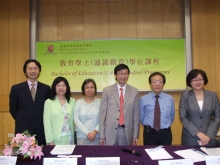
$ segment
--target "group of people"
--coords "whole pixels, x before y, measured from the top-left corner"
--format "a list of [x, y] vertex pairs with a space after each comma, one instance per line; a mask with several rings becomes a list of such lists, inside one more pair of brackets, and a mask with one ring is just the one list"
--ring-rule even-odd
[[[163, 88], [166, 82], [165, 76], [159, 72], [152, 73], [149, 77], [149, 84], [152, 91], [140, 98], [139, 97], [139, 90], [127, 83], [129, 77], [130, 71], [128, 66], [124, 64], [117, 65], [114, 69], [114, 75], [116, 83], [103, 89], [101, 99], [96, 97], [97, 89], [96, 82], [92, 79], [86, 79], [82, 84], [81, 89], [83, 97], [77, 101], [71, 97], [71, 92], [69, 83], [66, 78], [62, 77], [55, 78], [51, 87], [38, 81], [41, 70], [41, 65], [36, 59], [28, 59], [23, 66], [23, 71], [27, 78], [27, 81], [12, 86], [10, 94], [10, 112], [15, 121], [15, 133], [21, 133], [27, 130], [32, 134], [35, 134], [39, 145], [46, 145], [75, 144], [74, 131], [76, 132], [77, 145], [137, 145], [139, 136], [140, 122], [144, 128], [143, 137], [145, 145], [171, 145], [172, 141], [172, 135], [171, 126], [174, 120], [175, 114], [175, 108], [173, 96], [163, 92]], [[215, 137], [219, 128], [220, 119], [219, 100], [216, 93], [204, 89], [204, 85], [208, 84], [208, 79], [204, 70], [194, 69], [188, 73], [186, 80], [187, 86], [191, 87], [191, 90], [186, 91], [182, 94], [179, 105], [180, 119], [183, 125], [182, 132], [182, 145], [203, 146], [215, 146]]]

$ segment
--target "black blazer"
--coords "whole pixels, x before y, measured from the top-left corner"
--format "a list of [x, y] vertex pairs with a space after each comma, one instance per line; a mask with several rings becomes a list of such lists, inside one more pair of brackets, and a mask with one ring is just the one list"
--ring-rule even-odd
[[27, 81], [26, 81], [19, 84], [13, 85], [11, 88], [9, 104], [10, 108], [10, 112], [15, 121], [15, 133], [22, 133], [26, 130], [27, 130], [32, 134], [37, 134], [36, 139], [38, 140], [38, 144], [41, 145], [46, 144], [45, 139], [43, 123], [43, 116], [44, 104], [45, 100], [49, 98], [50, 92], [50, 87], [47, 85], [40, 82], [38, 82], [36, 94], [35, 99], [35, 101], [33, 101], [29, 87]]

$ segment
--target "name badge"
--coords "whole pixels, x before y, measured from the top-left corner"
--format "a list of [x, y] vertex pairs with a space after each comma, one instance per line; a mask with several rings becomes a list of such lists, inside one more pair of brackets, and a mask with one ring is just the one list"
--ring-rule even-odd
[[93, 158], [92, 156], [92, 158], [88, 157], [87, 159], [86, 157], [86, 165], [120, 165], [120, 158], [118, 157], [97, 157]]
[[17, 157], [15, 156], [0, 156], [0, 164], [7, 165], [15, 165], [17, 160]]
[[206, 164], [207, 165], [220, 165], [220, 156], [205, 156]]
[[176, 159], [172, 160], [162, 160], [158, 161], [159, 165], [193, 165], [194, 163], [193, 164], [193, 159]]
[[68, 165], [66, 164], [71, 165], [77, 165], [77, 158], [44, 158], [43, 163], [43, 165]]

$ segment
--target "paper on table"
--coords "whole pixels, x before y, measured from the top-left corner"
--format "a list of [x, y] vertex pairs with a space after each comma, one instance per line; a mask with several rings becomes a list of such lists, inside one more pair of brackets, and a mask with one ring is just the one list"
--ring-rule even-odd
[[205, 156], [196, 152], [191, 149], [184, 149], [186, 150], [181, 150], [175, 151], [173, 152], [180, 156], [184, 158], [189, 158], [193, 159], [194, 163], [195, 162], [205, 161]]
[[161, 148], [152, 152], [152, 149], [145, 149], [145, 150], [152, 160], [168, 159], [172, 159], [173, 157], [163, 148]]
[[63, 158], [75, 158], [82, 157], [82, 155], [59, 155], [56, 157]]
[[120, 165], [120, 157], [86, 157], [86, 165]]
[[75, 145], [56, 145], [50, 153], [53, 155], [70, 154], [72, 154], [75, 147]]
[[218, 156], [205, 156], [206, 161], [206, 165], [220, 165], [220, 157]]
[[213, 148], [200, 147], [202, 148], [199, 148], [210, 156], [220, 156], [220, 148], [219, 147]]

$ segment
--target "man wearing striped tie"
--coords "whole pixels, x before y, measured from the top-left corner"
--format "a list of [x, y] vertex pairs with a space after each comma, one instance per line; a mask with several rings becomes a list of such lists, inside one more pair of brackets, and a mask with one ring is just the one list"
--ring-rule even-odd
[[140, 100], [140, 121], [141, 123], [144, 127], [144, 131], [143, 135], [144, 139], [144, 145], [171, 145], [172, 141], [172, 133], [170, 127], [174, 119], [175, 112], [174, 101], [172, 96], [163, 92], [162, 91], [166, 81], [165, 76], [159, 72], [153, 72], [149, 77], [149, 83], [151, 87], [152, 90], [153, 91], [143, 96]]
[[27, 81], [14, 85], [11, 88], [9, 103], [10, 108], [10, 112], [15, 121], [15, 133], [22, 133], [26, 130], [28, 130], [32, 135], [35, 134], [39, 145], [41, 145], [46, 144], [45, 139], [43, 123], [43, 114], [44, 104], [45, 100], [49, 98], [50, 92], [50, 88], [49, 86], [38, 81], [38, 78], [40, 74], [41, 70], [41, 66], [39, 62], [37, 60], [33, 59], [29, 59], [24, 63], [23, 70], [23, 71], [27, 78]]

